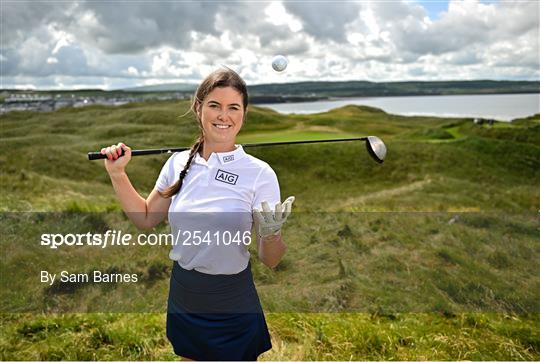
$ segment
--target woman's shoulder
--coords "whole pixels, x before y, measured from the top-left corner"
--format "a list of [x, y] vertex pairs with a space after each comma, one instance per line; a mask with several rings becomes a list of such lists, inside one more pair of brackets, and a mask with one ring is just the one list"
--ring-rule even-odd
[[246, 162], [247, 162], [254, 167], [261, 169], [261, 171], [273, 171], [272, 167], [266, 162], [252, 155], [246, 153]]
[[263, 180], [277, 180], [277, 174], [274, 170], [270, 165], [270, 164], [262, 160], [251, 155], [247, 155], [246, 160], [251, 165], [247, 167], [254, 169], [255, 184]]

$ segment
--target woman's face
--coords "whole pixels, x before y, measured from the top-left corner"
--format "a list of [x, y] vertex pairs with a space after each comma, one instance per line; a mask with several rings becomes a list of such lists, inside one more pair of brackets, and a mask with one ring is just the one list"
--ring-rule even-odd
[[242, 94], [232, 87], [216, 87], [207, 95], [203, 101], [202, 106], [199, 107], [198, 114], [201, 121], [204, 132], [205, 142], [212, 143], [224, 143], [234, 145], [236, 137], [242, 126], [244, 115], [243, 99]]

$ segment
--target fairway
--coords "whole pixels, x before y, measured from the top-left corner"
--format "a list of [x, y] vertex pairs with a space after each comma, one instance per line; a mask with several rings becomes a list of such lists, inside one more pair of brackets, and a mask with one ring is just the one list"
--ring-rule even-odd
[[356, 134], [343, 132], [338, 129], [334, 129], [327, 127], [329, 129], [320, 129], [324, 127], [309, 127], [306, 129], [290, 129], [282, 131], [266, 132], [240, 133], [237, 139], [241, 143], [251, 143], [274, 142], [294, 141], [311, 140], [334, 139], [360, 137]]

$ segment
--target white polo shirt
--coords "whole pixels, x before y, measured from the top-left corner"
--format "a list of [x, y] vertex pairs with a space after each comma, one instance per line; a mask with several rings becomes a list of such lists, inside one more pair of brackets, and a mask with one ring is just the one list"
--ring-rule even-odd
[[[241, 145], [235, 145], [236, 149], [230, 152], [212, 153], [207, 161], [197, 153], [194, 158], [179, 193], [172, 197], [168, 218], [175, 243], [170, 254], [171, 259], [177, 260], [181, 267], [189, 270], [193, 269], [208, 274], [237, 274], [248, 266], [250, 254], [245, 243], [256, 242], [255, 235], [250, 235], [253, 224], [252, 209], [261, 209], [261, 201], [267, 201], [271, 207], [281, 200], [278, 179], [273, 169], [265, 162], [245, 153]], [[188, 160], [189, 150], [172, 154], [164, 165], [155, 185], [155, 189], [162, 191], [167, 187], [175, 183]]]

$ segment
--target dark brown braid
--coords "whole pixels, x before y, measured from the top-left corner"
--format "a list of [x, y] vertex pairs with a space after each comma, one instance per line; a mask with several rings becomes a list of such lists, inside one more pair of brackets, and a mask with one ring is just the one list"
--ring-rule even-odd
[[191, 147], [188, 159], [184, 168], [180, 173], [180, 176], [177, 182], [167, 188], [162, 192], [158, 191], [161, 196], [165, 198], [169, 198], [180, 192], [184, 179], [188, 171], [193, 159], [203, 144], [203, 138], [202, 133], [196, 142]]

